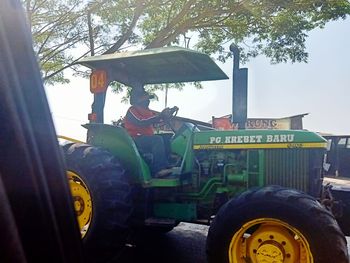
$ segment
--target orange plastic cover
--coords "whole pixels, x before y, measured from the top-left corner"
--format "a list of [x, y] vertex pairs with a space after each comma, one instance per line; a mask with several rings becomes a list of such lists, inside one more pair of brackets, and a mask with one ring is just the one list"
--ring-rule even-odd
[[93, 70], [90, 76], [90, 89], [91, 93], [95, 94], [96, 93], [101, 93], [106, 91], [107, 89], [107, 75], [106, 71], [102, 70]]

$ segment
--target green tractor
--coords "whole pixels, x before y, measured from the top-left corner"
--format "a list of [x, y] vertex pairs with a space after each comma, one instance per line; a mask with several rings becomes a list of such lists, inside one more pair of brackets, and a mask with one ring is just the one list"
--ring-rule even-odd
[[149, 157], [139, 152], [133, 140], [122, 126], [103, 124], [103, 110], [108, 83], [116, 81], [132, 87], [154, 84], [228, 79], [224, 72], [205, 54], [181, 48], [170, 47], [157, 49], [97, 56], [83, 59], [79, 63], [92, 69], [89, 88], [95, 96], [88, 124], [82, 125], [88, 130], [87, 143], [73, 142], [63, 145], [70, 184], [85, 251], [91, 261], [103, 261], [109, 252], [115, 253], [124, 246], [131, 233], [153, 235], [170, 231], [181, 221], [210, 225], [207, 241], [207, 257], [209, 262], [254, 263], [270, 262], [311, 263], [348, 262], [346, 240], [327, 204], [322, 185], [322, 161], [327, 142], [315, 133], [305, 131], [243, 130], [223, 131], [213, 130], [201, 131], [195, 124], [185, 123], [171, 134], [163, 134], [171, 147], [171, 157], [174, 166], [172, 175], [162, 178], [156, 178], [151, 174]]

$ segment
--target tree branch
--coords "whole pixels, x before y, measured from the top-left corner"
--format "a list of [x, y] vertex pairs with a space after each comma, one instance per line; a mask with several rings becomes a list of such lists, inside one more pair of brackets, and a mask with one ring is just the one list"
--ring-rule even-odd
[[[201, 12], [196, 16], [185, 20], [180, 23], [178, 27], [166, 36], [165, 35], [161, 36], [158, 35], [157, 40], [152, 41], [146, 48], [152, 48], [161, 47], [170, 44], [178, 35], [187, 31], [191, 29], [195, 29], [201, 27], [208, 27], [208, 26], [212, 27], [221, 23], [229, 18], [232, 14], [242, 10], [245, 8], [244, 1], [232, 6], [226, 10], [218, 9], [214, 10], [211, 8], [206, 9]], [[215, 19], [224, 15], [224, 17], [215, 22], [210, 20], [209, 21], [205, 18], [212, 17]], [[200, 21], [199, 23], [196, 21]]]
[[135, 8], [135, 10], [133, 18], [126, 32], [120, 37], [116, 43], [111, 46], [108, 50], [103, 53], [104, 54], [110, 54], [116, 52], [129, 38], [133, 32], [138, 20], [142, 14], [143, 10], [144, 10], [146, 5], [145, 6], [144, 1], [140, 1]]
[[[51, 59], [66, 49], [67, 49], [73, 46], [77, 43], [81, 41], [84, 38], [75, 38], [77, 39], [73, 42], [70, 41], [70, 44], [65, 46], [66, 43], [59, 46], [55, 49], [51, 51], [47, 54], [45, 56], [45, 61], [42, 57], [40, 60], [41, 62], [41, 66], [45, 65]], [[62, 46], [64, 46], [65, 47], [63, 49]]]
[[52, 31], [48, 33], [45, 39], [42, 43], [40, 47], [37, 52], [38, 57], [39, 55], [42, 51], [47, 42], [52, 35], [53, 33]]
[[[73, 65], [82, 58], [86, 56], [90, 51], [89, 49], [88, 51], [83, 54], [77, 58], [75, 59], [71, 62], [58, 70], [52, 73], [47, 76], [44, 77], [43, 80], [46, 81], [55, 76], [64, 70], [72, 66]], [[96, 50], [102, 47], [103, 45], [96, 47]]]
[[146, 49], [157, 47], [160, 47], [163, 40], [165, 38], [169, 35], [169, 32], [173, 31], [173, 28], [183, 20], [186, 15], [191, 11], [191, 7], [194, 3], [195, 2], [191, 0], [187, 2], [186, 2], [181, 10], [172, 20], [166, 27], [159, 31], [156, 38], [150, 43], [146, 46]]

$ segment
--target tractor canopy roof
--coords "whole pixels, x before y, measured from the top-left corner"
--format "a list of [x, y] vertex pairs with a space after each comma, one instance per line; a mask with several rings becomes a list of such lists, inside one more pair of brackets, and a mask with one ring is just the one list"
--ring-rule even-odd
[[198, 81], [214, 80], [227, 79], [228, 77], [208, 55], [195, 51], [178, 47], [165, 47], [163, 48], [149, 49], [138, 51], [130, 51], [89, 57], [79, 60], [76, 64], [80, 64], [95, 70], [104, 70], [107, 74], [108, 78], [108, 82], [117, 81], [128, 86], [152, 84], [172, 83]]

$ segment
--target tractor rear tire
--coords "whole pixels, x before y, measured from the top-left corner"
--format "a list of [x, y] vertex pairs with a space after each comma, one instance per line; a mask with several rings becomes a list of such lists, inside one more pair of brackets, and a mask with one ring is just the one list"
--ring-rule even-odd
[[297, 262], [304, 263], [308, 262], [325, 263], [333, 262], [342, 263], [349, 263], [346, 240], [344, 236], [332, 214], [328, 211], [314, 198], [298, 191], [276, 186], [262, 188], [248, 191], [226, 203], [220, 210], [211, 224], [207, 238], [207, 254], [208, 262], [224, 263], [267, 262]]
[[67, 172], [76, 212], [82, 236], [83, 249], [85, 256], [87, 262], [102, 262], [104, 261], [125, 247], [125, 242], [129, 233], [128, 222], [132, 212], [132, 203], [130, 187], [128, 183], [124, 169], [116, 157], [107, 151], [87, 144], [78, 143], [63, 145], [63, 149], [67, 167]]

